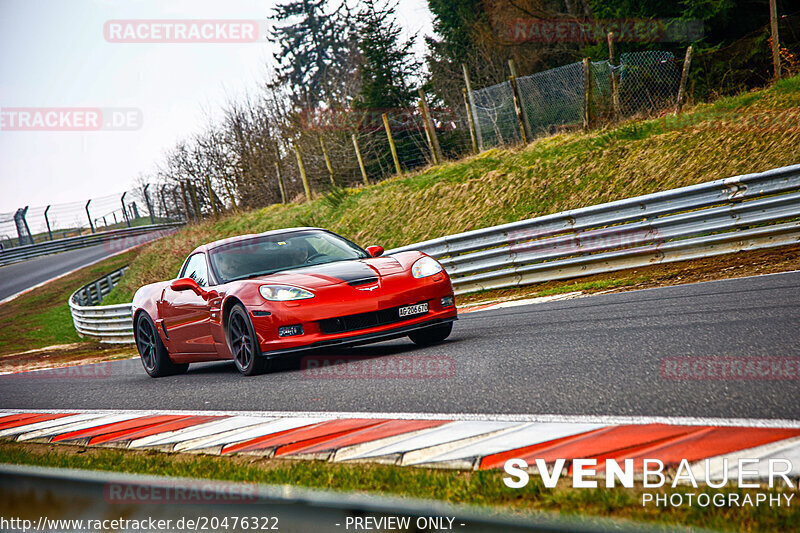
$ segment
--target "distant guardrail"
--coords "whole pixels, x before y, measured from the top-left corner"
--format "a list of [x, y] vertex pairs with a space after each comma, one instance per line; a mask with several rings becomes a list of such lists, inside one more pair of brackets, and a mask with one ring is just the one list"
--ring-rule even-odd
[[69, 299], [69, 305], [75, 328], [80, 336], [96, 339], [103, 343], [134, 343], [131, 303], [125, 304], [99, 306], [94, 304], [100, 303], [116, 284], [129, 266], [125, 266], [97, 279], [75, 291]]
[[480, 290], [501, 288], [575, 277], [748, 250], [800, 243], [800, 164], [763, 172], [722, 179], [695, 185], [448, 236], [390, 250], [387, 254], [408, 250], [420, 250], [438, 259], [450, 275], [457, 294]]
[[[409, 250], [420, 250], [438, 259], [451, 276], [456, 294], [570, 278], [670, 262], [707, 257], [741, 251], [800, 243], [800, 164], [759, 173], [744, 175], [554, 214], [444, 237], [389, 250], [386, 255]], [[133, 342], [133, 328], [129, 304], [126, 315], [123, 306], [93, 306], [87, 309], [75, 307], [70, 299], [72, 314], [81, 313], [80, 320], [92, 320], [91, 327], [82, 325], [88, 337], [93, 330], [102, 342]]]
[[0, 251], [0, 266], [27, 260], [37, 257], [121, 240], [131, 239], [130, 244], [131, 246], [148, 241], [142, 238], [148, 234], [160, 231], [168, 232], [173, 231], [184, 224], [183, 221], [163, 224], [142, 226], [108, 231], [61, 239], [35, 244], [15, 247]]

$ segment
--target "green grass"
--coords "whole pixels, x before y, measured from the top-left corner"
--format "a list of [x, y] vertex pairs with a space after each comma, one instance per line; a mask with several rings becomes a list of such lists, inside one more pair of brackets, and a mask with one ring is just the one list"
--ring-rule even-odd
[[[0, 463], [22, 464], [52, 467], [73, 468], [268, 484], [285, 484], [302, 487], [343, 491], [365, 491], [387, 495], [440, 500], [448, 502], [488, 506], [501, 513], [559, 513], [566, 516], [601, 517], [711, 528], [720, 530], [745, 532], [794, 530], [800, 518], [800, 510], [797, 506], [787, 507], [702, 508], [697, 506], [668, 508], [642, 507], [642, 489], [575, 489], [563, 483], [554, 489], [545, 488], [537, 476], [532, 476], [529, 484], [523, 489], [509, 489], [502, 482], [503, 473], [499, 471], [458, 471], [373, 465], [353, 465], [331, 464], [317, 461], [257, 460], [203, 456], [180, 456], [155, 452], [134, 453], [117, 450], [85, 450], [80, 448], [41, 445], [33, 447], [5, 441], [0, 443]], [[706, 489], [680, 487], [663, 489], [664, 493], [697, 493]], [[727, 492], [745, 493], [742, 489], [728, 488]], [[761, 492], [776, 492], [763, 488]]]
[[47, 284], [0, 306], [0, 355], [25, 351], [55, 345], [79, 342], [82, 340], [75, 330], [67, 301], [70, 296], [75, 290], [101, 276], [130, 263], [136, 256], [139, 250], [127, 252], [102, 261]]
[[[334, 191], [307, 204], [274, 205], [193, 225], [144, 249], [106, 303], [126, 303], [140, 285], [173, 277], [187, 254], [197, 245], [220, 238], [278, 228], [309, 225], [325, 227], [346, 236], [363, 245], [378, 244], [388, 248], [455, 233], [745, 173], [761, 171], [800, 162], [800, 127], [786, 128], [786, 124], [800, 124], [800, 77], [793, 77], [763, 91], [748, 93], [697, 106], [676, 117], [671, 115], [644, 121], [624, 123], [586, 133], [563, 134], [539, 139], [520, 149], [490, 149], [479, 155], [388, 180], [368, 187]], [[777, 127], [751, 128], [747, 121], [766, 117], [783, 117]]]

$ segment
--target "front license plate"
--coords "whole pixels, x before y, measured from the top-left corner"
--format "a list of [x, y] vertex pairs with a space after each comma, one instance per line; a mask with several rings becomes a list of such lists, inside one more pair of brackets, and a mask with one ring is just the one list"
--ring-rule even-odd
[[423, 314], [428, 312], [428, 303], [423, 303], [399, 308], [399, 317], [403, 317], [415, 315]]

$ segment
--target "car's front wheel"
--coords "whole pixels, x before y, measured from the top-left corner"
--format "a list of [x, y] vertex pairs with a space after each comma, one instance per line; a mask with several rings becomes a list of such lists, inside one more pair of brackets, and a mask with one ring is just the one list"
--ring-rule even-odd
[[409, 334], [409, 338], [416, 344], [420, 346], [427, 346], [441, 342], [447, 338], [450, 334], [453, 326], [452, 322], [448, 322], [448, 323], [419, 330]]
[[245, 308], [237, 303], [232, 309], [228, 318], [227, 334], [229, 345], [237, 369], [246, 376], [261, 374], [268, 370], [269, 360], [262, 355], [257, 340], [254, 329]]
[[152, 320], [148, 314], [141, 312], [137, 319], [135, 339], [138, 351], [145, 370], [151, 377], [160, 377], [184, 373], [188, 370], [189, 364], [176, 364], [170, 360], [169, 354], [160, 337]]

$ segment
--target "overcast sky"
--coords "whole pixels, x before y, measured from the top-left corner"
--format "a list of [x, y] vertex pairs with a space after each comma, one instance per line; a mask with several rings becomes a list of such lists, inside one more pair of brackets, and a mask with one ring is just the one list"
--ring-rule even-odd
[[[252, 90], [269, 75], [274, 47], [263, 38], [257, 43], [130, 43], [108, 42], [104, 36], [104, 24], [110, 20], [143, 19], [239, 19], [265, 21], [278, 1], [234, 0], [119, 0], [0, 0], [0, 108], [37, 108], [72, 107], [136, 109], [143, 123], [139, 129], [124, 131], [0, 131], [0, 213], [10, 212], [26, 205], [37, 206], [77, 201], [123, 191], [131, 186], [139, 173], [147, 173], [176, 141], [203, 128], [209, 114], [214, 116], [226, 100]], [[425, 0], [400, 0], [397, 18], [409, 34], [431, 34], [431, 17]]]

